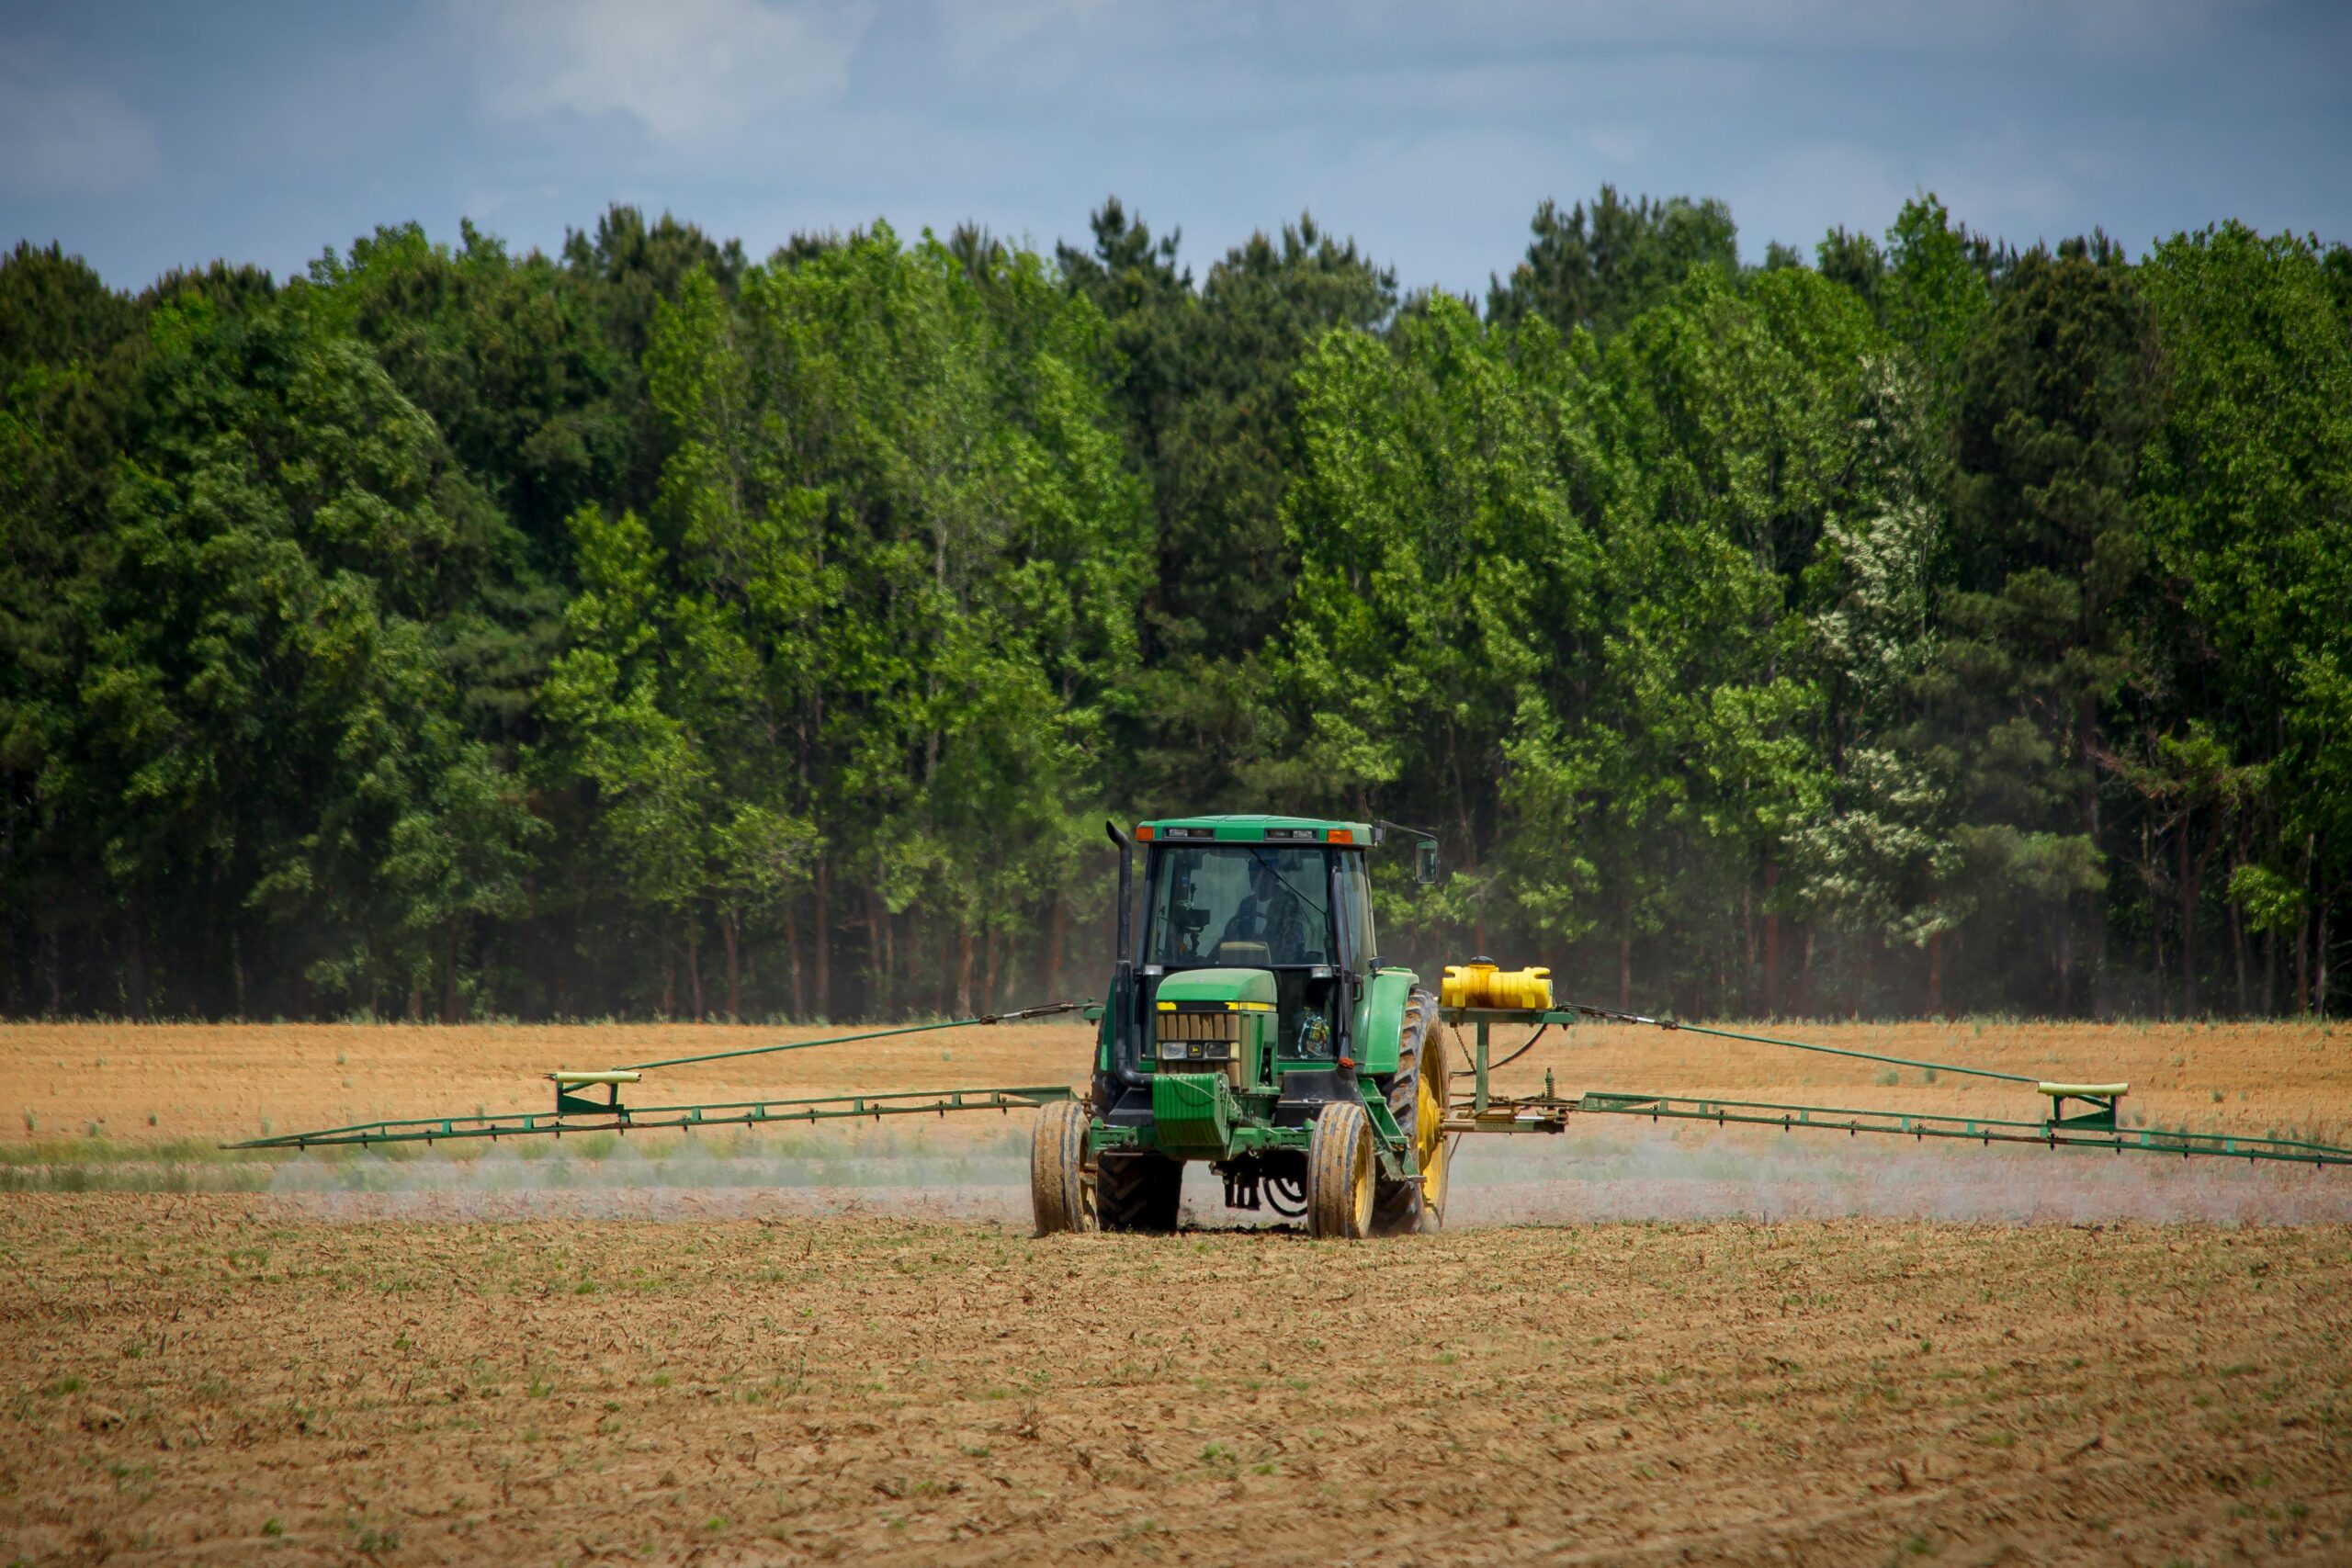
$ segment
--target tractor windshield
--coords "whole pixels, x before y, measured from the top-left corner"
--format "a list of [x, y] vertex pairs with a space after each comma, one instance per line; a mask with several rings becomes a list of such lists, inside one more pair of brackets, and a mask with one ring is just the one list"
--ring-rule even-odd
[[1149, 867], [1144, 948], [1144, 961], [1172, 966], [1204, 964], [1262, 967], [1305, 966], [1334, 963], [1329, 868], [1326, 851], [1238, 843], [1198, 846], [1165, 845], [1156, 849]]

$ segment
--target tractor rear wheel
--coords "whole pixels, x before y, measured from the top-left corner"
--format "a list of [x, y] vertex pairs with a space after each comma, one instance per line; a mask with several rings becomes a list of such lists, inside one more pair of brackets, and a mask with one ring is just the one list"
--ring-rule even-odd
[[1307, 1207], [1310, 1235], [1360, 1240], [1369, 1234], [1373, 1216], [1375, 1164], [1371, 1126], [1363, 1106], [1345, 1100], [1325, 1104], [1313, 1125], [1308, 1159]]
[[1041, 1236], [1062, 1232], [1080, 1232], [1096, 1229], [1091, 1189], [1084, 1179], [1083, 1160], [1091, 1111], [1084, 1102], [1064, 1101], [1043, 1107], [1033, 1128], [1032, 1188], [1035, 1234]]
[[1385, 1236], [1436, 1230], [1442, 1226], [1453, 1141], [1443, 1131], [1449, 1069], [1442, 1035], [1436, 1031], [1436, 998], [1416, 990], [1408, 1000], [1400, 1032], [1398, 1068], [1388, 1083], [1386, 1100], [1394, 1120], [1411, 1144], [1421, 1177], [1391, 1182], [1383, 1179], [1376, 1184], [1373, 1235]]
[[1118, 1153], [1106, 1151], [1098, 1156], [1094, 1193], [1095, 1216], [1101, 1229], [1107, 1232], [1169, 1232], [1176, 1228], [1181, 1195], [1182, 1163], [1155, 1152]]

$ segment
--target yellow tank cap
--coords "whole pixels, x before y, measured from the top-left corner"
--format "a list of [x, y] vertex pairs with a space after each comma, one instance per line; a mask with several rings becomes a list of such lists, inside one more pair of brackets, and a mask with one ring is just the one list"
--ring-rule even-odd
[[1553, 998], [1549, 967], [1537, 966], [1508, 971], [1499, 969], [1492, 961], [1480, 957], [1462, 964], [1447, 964], [1441, 986], [1440, 1005], [1451, 1008], [1543, 1010], [1552, 1008]]

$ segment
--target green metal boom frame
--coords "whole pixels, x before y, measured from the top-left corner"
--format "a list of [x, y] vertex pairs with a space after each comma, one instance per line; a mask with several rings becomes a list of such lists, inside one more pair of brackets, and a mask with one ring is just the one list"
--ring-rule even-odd
[[[1448, 1097], [1447, 1133], [1561, 1134], [1574, 1115], [1648, 1117], [1653, 1121], [1931, 1138], [2280, 1162], [2323, 1167], [2352, 1165], [2352, 1150], [2291, 1138], [2123, 1127], [2118, 1110], [2126, 1084], [2051, 1084], [2014, 1073], [1866, 1052], [1686, 1023], [1575, 1003], [1541, 1010], [1444, 1008], [1440, 1019], [1457, 1034], [1464, 1024], [1473, 1032], [1467, 1097]], [[2030, 1086], [2052, 1101], [2048, 1118], [2038, 1122], [1912, 1111], [1697, 1099], [1611, 1090], [1559, 1096], [1548, 1069], [1542, 1095], [1502, 1095], [1492, 1089], [1491, 1073], [1527, 1053], [1554, 1027], [1572, 1025], [1580, 1018], [1594, 1018], [1741, 1042]], [[231, 1149], [303, 1149], [578, 1134], [753, 1126], [993, 1111], [1002, 1114], [1078, 1098], [1069, 1085], [970, 1088], [641, 1106], [622, 1103], [621, 1089], [652, 1070], [1042, 1017], [1079, 1010], [1082, 1003], [1064, 1002], [1014, 1011], [648, 1061], [608, 1069], [551, 1072], [556, 1105], [551, 1111], [379, 1121], [232, 1143]], [[1492, 1059], [1495, 1026], [1530, 1026], [1533, 1032], [1507, 1057]], [[1304, 1145], [1306, 1129], [1268, 1127], [1254, 1134], [1268, 1146]], [[1385, 1145], [1403, 1137], [1376, 1099], [1369, 1109]]]
[[[639, 1081], [645, 1071], [946, 1030], [996, 1024], [1076, 1011], [1081, 1003], [1060, 1002], [1013, 1011], [644, 1062], [584, 1072], [556, 1071], [546, 1076], [556, 1085], [554, 1111], [379, 1121], [244, 1141], [223, 1145], [231, 1149], [300, 1149], [470, 1139], [605, 1132], [651, 1131], [925, 1115], [994, 1110], [1002, 1113], [1076, 1098], [1069, 1085], [976, 1088], [637, 1107], [621, 1103], [620, 1088]], [[607, 1090], [601, 1103], [578, 1091], [595, 1086]]]
[[972, 1111], [1029, 1109], [1076, 1097], [1069, 1086], [1026, 1086], [630, 1108], [613, 1104], [595, 1109], [378, 1122], [253, 1140], [226, 1145], [237, 1149], [331, 1147], [545, 1134], [668, 1130], [936, 1114]]
[[[2321, 1167], [2352, 1165], [2352, 1150], [2297, 1139], [2122, 1127], [2118, 1106], [2128, 1089], [2123, 1084], [2061, 1084], [1985, 1068], [1907, 1058], [1696, 1025], [1576, 1003], [1547, 1010], [1445, 1009], [1440, 1017], [1457, 1032], [1466, 1022], [1473, 1030], [1471, 1095], [1450, 1108], [1447, 1130], [1464, 1133], [1561, 1133], [1573, 1114], [1646, 1117], [1666, 1121], [1889, 1135], [2033, 1145], [2294, 1163]], [[1581, 1016], [1736, 1041], [2031, 1086], [2052, 1101], [2050, 1115], [2039, 1122], [1938, 1113], [1694, 1099], [1619, 1091], [1589, 1091], [1569, 1099], [1555, 1094], [1548, 1069], [1543, 1095], [1503, 1096], [1494, 1092], [1490, 1080], [1493, 1070], [1523, 1055], [1554, 1025], [1571, 1025]], [[1535, 1032], [1500, 1063], [1491, 1060], [1493, 1029], [1497, 1024], [1532, 1026]], [[2067, 1101], [2079, 1100], [2087, 1109], [2068, 1114]]]

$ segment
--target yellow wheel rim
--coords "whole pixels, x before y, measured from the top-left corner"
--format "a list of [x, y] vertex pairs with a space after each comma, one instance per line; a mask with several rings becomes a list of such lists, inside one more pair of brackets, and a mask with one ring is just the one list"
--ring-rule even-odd
[[1370, 1235], [1374, 1199], [1374, 1162], [1371, 1137], [1367, 1132], [1357, 1143], [1351, 1174], [1351, 1193], [1353, 1224], [1350, 1235], [1360, 1237]]
[[1449, 1163], [1444, 1156], [1446, 1135], [1442, 1129], [1445, 1107], [1440, 1082], [1442, 1071], [1442, 1058], [1433, 1054], [1419, 1077], [1414, 1151], [1421, 1173], [1423, 1206], [1442, 1213]]

